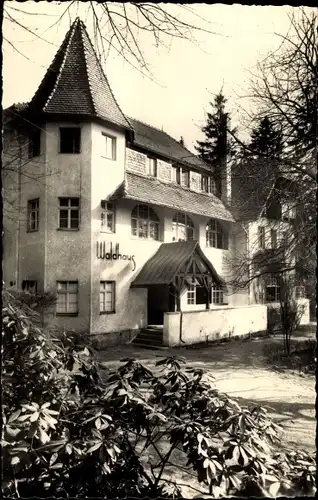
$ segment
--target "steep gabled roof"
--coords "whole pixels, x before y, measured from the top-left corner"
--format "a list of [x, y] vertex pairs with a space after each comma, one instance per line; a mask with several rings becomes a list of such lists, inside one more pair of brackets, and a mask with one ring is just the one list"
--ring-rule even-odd
[[206, 163], [183, 146], [180, 143], [165, 132], [154, 127], [129, 117], [129, 120], [134, 130], [135, 135], [133, 144], [141, 148], [154, 153], [178, 163], [211, 173], [211, 168]]
[[69, 30], [61, 46], [56, 54], [39, 87], [29, 105], [29, 112], [38, 113], [65, 115], [82, 115], [101, 118], [126, 129], [131, 130], [131, 126], [116, 101], [88, 35], [85, 26], [78, 17]]

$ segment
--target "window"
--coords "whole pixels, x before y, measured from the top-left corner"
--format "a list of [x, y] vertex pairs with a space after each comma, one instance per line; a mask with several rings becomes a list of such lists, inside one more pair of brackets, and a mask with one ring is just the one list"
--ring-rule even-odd
[[258, 244], [260, 249], [265, 249], [265, 227], [258, 227]]
[[173, 219], [172, 232], [173, 230], [173, 241], [186, 241], [194, 239], [194, 224], [189, 216], [181, 212], [177, 212]]
[[30, 200], [29, 199], [27, 206], [27, 211], [28, 215], [27, 222], [27, 231], [30, 232], [38, 231], [39, 229], [39, 198], [36, 199]]
[[206, 243], [208, 247], [211, 247], [228, 250], [228, 232], [224, 231], [221, 225], [218, 221], [214, 219], [210, 219], [206, 227]]
[[211, 193], [215, 194], [216, 190], [216, 185], [214, 180], [212, 177], [204, 175], [202, 175], [201, 178], [201, 189], [202, 191], [207, 193]]
[[78, 281], [57, 281], [57, 293], [56, 312], [57, 314], [74, 315], [78, 314]]
[[74, 230], [79, 229], [79, 198], [59, 198], [59, 229]]
[[22, 283], [22, 290], [29, 293], [34, 294], [38, 293], [37, 292], [37, 281], [33, 280], [23, 280]]
[[[187, 292], [187, 304], [190, 305], [196, 304], [201, 305], [206, 304], [207, 298], [207, 293], [205, 287], [199, 285], [189, 284]], [[211, 289], [210, 304], [224, 304], [224, 300], [223, 289], [217, 285], [213, 285]]]
[[110, 203], [102, 199], [101, 204], [101, 231], [104, 232], [115, 232], [115, 207], [113, 203]]
[[113, 281], [101, 281], [100, 284], [100, 313], [108, 314], [111, 313], [115, 313], [115, 282]]
[[60, 129], [60, 153], [65, 154], [80, 154], [81, 133], [81, 129], [78, 127], [64, 127]]
[[185, 169], [182, 168], [181, 171], [181, 183], [180, 183], [182, 186], [189, 187], [190, 183], [190, 174], [189, 170]]
[[190, 183], [190, 173], [188, 169], [186, 169], [179, 167], [172, 166], [172, 181], [182, 186], [189, 187]]
[[280, 287], [275, 276], [272, 276], [266, 280], [265, 287], [265, 302], [276, 302], [280, 300]]
[[211, 289], [211, 303], [214, 304], [224, 304], [223, 289], [222, 289], [217, 285], [213, 285]]
[[131, 217], [131, 232], [133, 236], [137, 236], [139, 238], [155, 240], [159, 240], [159, 219], [157, 215], [154, 210], [150, 206], [140, 204], [136, 205], [132, 212]]
[[157, 160], [154, 158], [147, 157], [147, 171], [148, 175], [153, 177], [157, 177]]
[[282, 218], [283, 220], [289, 222], [295, 219], [296, 217], [296, 206], [292, 206], [294, 205], [290, 202], [286, 202], [281, 204], [281, 208]]
[[34, 131], [29, 135], [28, 151], [28, 155], [29, 159], [39, 156], [41, 152], [41, 131], [42, 130], [38, 129]]
[[188, 305], [195, 304], [196, 302], [196, 286], [194, 285], [190, 285], [187, 291], [187, 303]]
[[271, 247], [272, 249], [276, 249], [277, 247], [277, 231], [273, 229], [271, 229]]
[[104, 143], [104, 152], [103, 156], [108, 159], [115, 160], [116, 160], [116, 137], [113, 137], [108, 135], [104, 133], [102, 133], [105, 142]]

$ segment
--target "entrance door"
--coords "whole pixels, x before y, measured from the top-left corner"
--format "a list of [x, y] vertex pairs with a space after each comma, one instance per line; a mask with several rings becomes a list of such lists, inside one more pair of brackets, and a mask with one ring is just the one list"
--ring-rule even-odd
[[169, 310], [168, 293], [168, 288], [164, 285], [154, 285], [148, 287], [148, 325], [163, 325], [164, 313]]

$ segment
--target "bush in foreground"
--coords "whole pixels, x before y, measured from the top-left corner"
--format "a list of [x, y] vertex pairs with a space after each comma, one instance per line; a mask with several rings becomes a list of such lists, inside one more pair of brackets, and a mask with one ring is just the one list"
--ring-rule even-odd
[[108, 373], [105, 380], [101, 380], [98, 369], [87, 348], [80, 349], [66, 337], [55, 342], [39, 325], [37, 314], [16, 297], [4, 292], [3, 301], [3, 434], [3, 494], [12, 497], [70, 497], [181, 496], [181, 476], [191, 480], [189, 484], [194, 491], [214, 496], [271, 496], [300, 494], [311, 495], [315, 493], [315, 461], [306, 453], [276, 454], [272, 445], [279, 439], [279, 429], [269, 418], [265, 409], [260, 407], [248, 408], [242, 407], [234, 400], [216, 390], [201, 370], [184, 369], [184, 358], [168, 358], [160, 360], [154, 373], [134, 360], [126, 359], [118, 369]]

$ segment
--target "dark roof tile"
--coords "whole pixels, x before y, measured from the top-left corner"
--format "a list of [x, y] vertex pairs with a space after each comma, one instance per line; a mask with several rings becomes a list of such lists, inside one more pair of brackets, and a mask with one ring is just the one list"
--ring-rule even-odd
[[100, 117], [123, 128], [131, 130], [131, 126], [116, 101], [83, 23], [77, 18], [68, 32], [51, 65], [48, 69], [39, 87], [30, 103], [29, 108], [31, 112], [40, 113], [70, 115], [84, 115]]
[[135, 132], [134, 142], [133, 143], [141, 148], [152, 152], [174, 161], [200, 170], [204, 170], [211, 173], [211, 168], [206, 163], [183, 146], [180, 143], [165, 132], [132, 118], [128, 118]]
[[215, 196], [191, 191], [180, 186], [161, 182], [159, 180], [127, 172], [125, 183], [120, 186], [112, 196], [113, 199], [123, 197], [125, 198], [161, 206], [166, 206], [173, 209], [199, 215], [216, 218], [227, 221], [234, 221], [233, 217], [220, 199]]
[[163, 243], [156, 252], [144, 265], [132, 283], [132, 286], [146, 286], [158, 284], [168, 284], [172, 283], [176, 275], [180, 270], [189, 258], [191, 258], [195, 252], [204, 263], [215, 281], [223, 285], [223, 280], [219, 276], [211, 263], [202, 251], [198, 242], [196, 241], [183, 242]]

